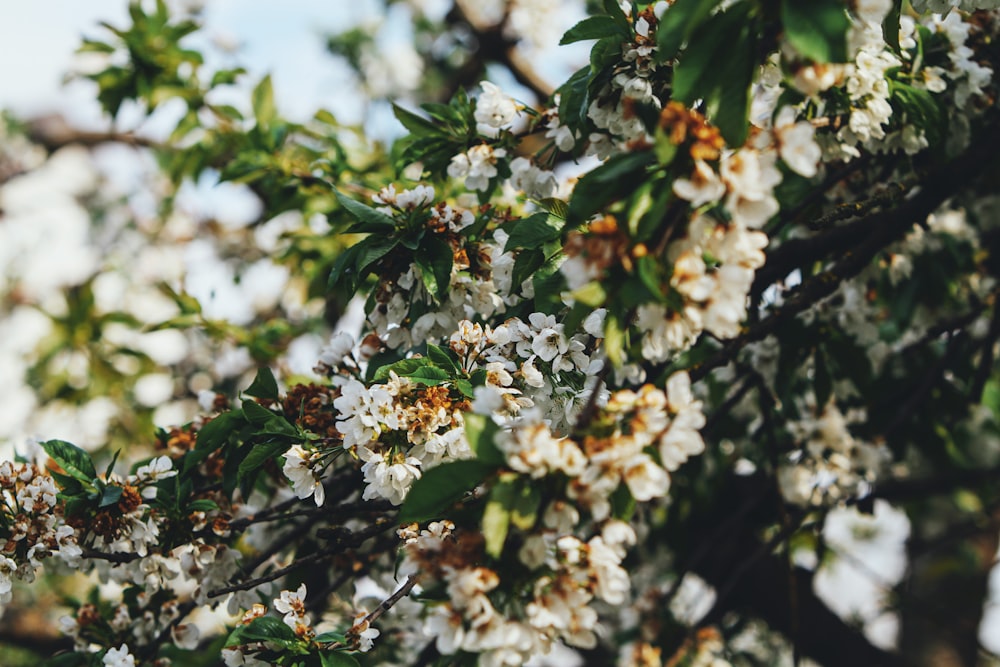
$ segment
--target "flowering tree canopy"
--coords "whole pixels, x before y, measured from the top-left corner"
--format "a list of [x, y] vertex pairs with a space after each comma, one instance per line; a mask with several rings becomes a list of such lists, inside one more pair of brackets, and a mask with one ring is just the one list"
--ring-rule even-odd
[[[80, 47], [98, 63], [85, 72], [108, 116], [175, 111], [171, 132], [161, 140], [136, 132], [85, 133], [48, 121], [3, 121], [0, 179], [4, 361], [29, 414], [51, 410], [78, 425], [59, 438], [27, 419], [39, 438], [0, 465], [0, 600], [13, 611], [43, 589], [62, 634], [41, 647], [6, 629], [0, 637], [59, 667], [162, 665], [714, 665], [970, 665], [990, 654], [980, 634], [1000, 527], [1000, 302], [1000, 111], [994, 73], [1000, 64], [1000, 2], [985, 0], [690, 0], [569, 4], [531, 0], [386, 3], [412, 30], [412, 43], [390, 45], [365, 26], [329, 38], [328, 49], [357, 70], [373, 106], [389, 104], [405, 132], [387, 147], [321, 109], [306, 123], [283, 117], [268, 76], [251, 83], [242, 68], [214, 69], [188, 41], [200, 22], [159, 2], [131, 4], [129, 25], [104, 27]], [[257, 219], [243, 226], [185, 219], [178, 201], [187, 187], [206, 178], [237, 185], [257, 199]], [[113, 194], [86, 151], [111, 143], [140, 150], [149, 179], [142, 194]], [[561, 37], [561, 44], [589, 42], [589, 60], [557, 87], [547, 84], [536, 55]], [[233, 296], [243, 288], [252, 308], [228, 311], [191, 268], [190, 255], [222, 261]], [[21, 230], [43, 224], [44, 253], [67, 258], [38, 273]], [[40, 214], [39, 181], [59, 179], [56, 214]], [[864, 573], [869, 587], [852, 596], [843, 568]], [[501, 67], [517, 93], [481, 77]]]

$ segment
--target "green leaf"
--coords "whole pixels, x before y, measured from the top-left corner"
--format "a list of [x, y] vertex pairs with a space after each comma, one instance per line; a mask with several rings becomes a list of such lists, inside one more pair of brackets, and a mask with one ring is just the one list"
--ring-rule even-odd
[[395, 219], [373, 208], [346, 196], [338, 190], [334, 189], [335, 195], [341, 206], [352, 216], [362, 224], [354, 226], [349, 230], [353, 233], [392, 233], [397, 225]]
[[246, 456], [240, 463], [238, 469], [238, 480], [241, 482], [249, 475], [262, 467], [268, 462], [285, 453], [291, 445], [288, 441], [276, 440], [254, 444]]
[[484, 510], [481, 526], [483, 535], [485, 539], [485, 552], [494, 559], [499, 559], [505, 543], [511, 519], [511, 508], [514, 502], [516, 490], [513, 480], [502, 478], [492, 489]]
[[254, 401], [244, 400], [242, 406], [244, 414], [248, 422], [256, 427], [256, 433], [260, 434], [284, 436], [288, 438], [298, 438], [302, 434], [288, 420], [266, 408]]
[[104, 487], [98, 507], [102, 508], [114, 505], [118, 503], [122, 495], [124, 489], [120, 486], [109, 485]]
[[214, 501], [209, 499], [198, 499], [188, 504], [187, 507], [188, 512], [194, 512], [198, 511], [203, 512], [210, 512], [220, 509], [219, 505]]
[[278, 386], [272, 371], [269, 367], [262, 367], [258, 369], [255, 379], [244, 393], [250, 396], [263, 399], [278, 400], [279, 397]]
[[609, 360], [615, 368], [621, 367], [625, 360], [625, 335], [617, 316], [613, 312], [608, 311], [605, 321], [605, 336], [603, 344], [606, 353]]
[[352, 656], [342, 651], [328, 651], [319, 653], [322, 667], [360, 667], [360, 663]]
[[601, 283], [597, 281], [592, 281], [572, 292], [570, 292], [574, 300], [584, 304], [592, 308], [596, 308], [604, 305], [607, 300], [608, 295]]
[[563, 220], [566, 219], [568, 212], [568, 204], [565, 200], [557, 198], [546, 198], [539, 201], [538, 203], [553, 216]]
[[675, 57], [683, 44], [689, 41], [693, 32], [703, 24], [721, 0], [676, 0], [663, 15], [657, 28], [658, 57], [661, 62]]
[[506, 459], [504, 455], [495, 444], [495, 437], [500, 429], [490, 417], [483, 415], [469, 412], [464, 414], [464, 431], [471, 450], [479, 461], [497, 466], [506, 464]]
[[[591, 69], [588, 65], [581, 68], [570, 77], [558, 90], [560, 97], [558, 110], [560, 122], [572, 128], [577, 129], [584, 127], [587, 121], [588, 97], [588, 90], [590, 81]], [[565, 217], [563, 213], [560, 217]]]
[[614, 156], [600, 166], [582, 177], [575, 188], [569, 203], [567, 214], [567, 223], [574, 226], [578, 225], [614, 201], [633, 189], [636, 183], [642, 181], [647, 167], [656, 161], [656, 155], [651, 151], [637, 151]]
[[817, 63], [842, 62], [847, 61], [847, 34], [851, 24], [842, 0], [782, 0], [781, 9], [781, 17], [786, 37], [799, 53]]
[[903, 0], [893, 0], [892, 7], [884, 18], [882, 25], [884, 41], [896, 52], [900, 54], [901, 50], [899, 40], [899, 36], [901, 16]]
[[563, 226], [560, 220], [543, 211], [520, 220], [505, 223], [504, 228], [510, 234], [504, 248], [505, 252], [517, 249], [532, 249], [541, 247], [545, 243], [559, 238]]
[[287, 647], [295, 646], [302, 643], [291, 628], [278, 618], [267, 616], [262, 616], [254, 619], [247, 625], [238, 626], [230, 635], [225, 646], [236, 646], [256, 642], [272, 642]]
[[439, 517], [442, 512], [480, 484], [487, 476], [495, 470], [495, 466], [476, 460], [458, 460], [444, 463], [424, 472], [420, 479], [415, 481], [400, 510], [397, 520], [401, 523], [421, 522]]
[[231, 433], [239, 430], [246, 422], [242, 412], [237, 410], [223, 413], [217, 416], [200, 428], [197, 434], [196, 450], [215, 450], [225, 443]]
[[632, 27], [622, 8], [617, 0], [603, 0], [603, 4], [605, 13], [610, 16], [613, 20], [625, 34], [630, 37], [632, 33]]
[[441, 134], [442, 130], [438, 126], [424, 118], [393, 103], [392, 107], [395, 116], [405, 128], [413, 134], [418, 136], [430, 134]]
[[[707, 118], [717, 125], [723, 137], [730, 146], [737, 147], [745, 141], [749, 127], [750, 88], [755, 70], [758, 23], [750, 15], [751, 3], [740, 3], [723, 12], [714, 15], [692, 35], [689, 46], [680, 57], [674, 71], [673, 98], [690, 105], [699, 99], [704, 101]], [[725, 43], [726, 49], [717, 48]]]
[[246, 72], [245, 68], [239, 67], [240, 68], [218, 70], [213, 75], [210, 83], [210, 87], [215, 87], [221, 85], [227, 85], [235, 83], [238, 77]]
[[616, 37], [609, 37], [598, 40], [591, 51], [590, 58], [590, 72], [592, 76], [604, 70], [613, 66], [620, 61], [622, 54], [622, 48], [621, 39]]
[[623, 40], [628, 38], [627, 32], [621, 30], [620, 25], [609, 15], [595, 15], [582, 20], [567, 31], [560, 40], [559, 44], [564, 45], [580, 41], [594, 39], [599, 39], [619, 35]]
[[427, 347], [427, 355], [430, 360], [439, 367], [451, 372], [456, 373], [460, 371], [459, 367], [449, 350], [428, 342]]
[[248, 422], [256, 426], [260, 426], [277, 417], [275, 413], [265, 407], [254, 401], [246, 400], [242, 404], [242, 410]]
[[424, 285], [429, 293], [440, 302], [446, 295], [450, 286], [450, 280], [453, 263], [453, 253], [450, 245], [441, 238], [432, 235], [424, 238], [419, 248], [414, 254], [414, 261], [420, 271]]
[[67, 474], [81, 482], [86, 486], [90, 486], [97, 475], [96, 470], [89, 454], [82, 449], [68, 442], [60, 440], [49, 440], [39, 444], [50, 458], [58, 464]]
[[255, 119], [258, 127], [264, 127], [270, 125], [277, 115], [275, 106], [273, 89], [270, 75], [266, 75], [253, 90], [251, 100]]
[[452, 379], [451, 374], [437, 366], [425, 365], [406, 377], [416, 382], [428, 386], [435, 386]]
[[521, 530], [526, 531], [531, 530], [537, 521], [542, 494], [540, 486], [523, 477], [520, 477], [517, 491], [514, 496], [511, 511], [511, 523]]
[[377, 383], [382, 383], [390, 377], [390, 371], [395, 373], [401, 377], [411, 375], [419, 369], [430, 364], [430, 359], [425, 357], [415, 357], [400, 360], [393, 363], [381, 366], [373, 375], [372, 380]]

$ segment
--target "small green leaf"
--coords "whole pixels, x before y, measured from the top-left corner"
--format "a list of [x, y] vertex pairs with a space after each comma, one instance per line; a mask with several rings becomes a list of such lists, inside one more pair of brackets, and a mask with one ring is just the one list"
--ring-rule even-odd
[[430, 363], [430, 359], [426, 357], [415, 357], [400, 360], [393, 363], [381, 366], [374, 374], [372, 380], [378, 384], [390, 378], [390, 372], [394, 372], [401, 377], [410, 375]]
[[198, 499], [188, 504], [187, 507], [188, 512], [197, 512], [195, 511], [206, 512], [215, 511], [220, 509], [218, 504], [214, 501], [209, 499]]
[[68, 442], [60, 440], [49, 440], [39, 444], [43, 449], [67, 474], [81, 482], [86, 486], [90, 486], [97, 475], [96, 470], [89, 454], [82, 449]]
[[278, 386], [272, 371], [269, 367], [262, 367], [258, 370], [254, 380], [244, 393], [250, 396], [263, 399], [278, 400], [279, 397]]
[[484, 510], [481, 526], [483, 535], [485, 539], [485, 552], [494, 559], [499, 559], [506, 541], [511, 519], [511, 509], [516, 491], [513, 481], [501, 479], [492, 489]]
[[341, 651], [326, 651], [320, 653], [321, 667], [360, 667], [360, 663], [351, 655]]
[[623, 40], [628, 38], [627, 32], [623, 31], [613, 18], [607, 15], [595, 15], [582, 20], [567, 31], [560, 40], [559, 45], [565, 45], [584, 40], [597, 39], [619, 35]]
[[487, 416], [469, 412], [463, 415], [465, 434], [471, 450], [476, 456], [477, 460], [494, 465], [503, 465], [507, 462], [504, 455], [495, 444], [495, 437], [500, 429], [491, 418]]
[[625, 360], [625, 335], [617, 316], [613, 312], [608, 312], [605, 321], [605, 337], [603, 345], [606, 353], [609, 360], [615, 368], [620, 368]]
[[541, 488], [522, 476], [519, 480], [517, 491], [513, 499], [513, 504], [511, 508], [511, 523], [521, 530], [526, 531], [531, 530], [537, 521], [538, 511], [541, 501]]
[[395, 116], [405, 128], [413, 134], [417, 136], [432, 134], [441, 134], [442, 130], [435, 124], [393, 103], [392, 107]]
[[577, 226], [632, 189], [635, 183], [642, 181], [647, 167], [656, 161], [655, 153], [651, 151], [637, 151], [614, 156], [600, 166], [582, 177], [575, 188], [569, 203], [567, 214], [567, 224]]
[[570, 293], [573, 299], [592, 308], [596, 308], [602, 306], [606, 303], [608, 295], [601, 283], [597, 281], [592, 281]]
[[893, 0], [891, 8], [884, 18], [882, 25], [884, 41], [896, 52], [900, 54], [901, 50], [899, 41], [899, 37], [903, 0]]
[[510, 233], [504, 248], [505, 252], [517, 249], [533, 249], [538, 248], [548, 242], [559, 238], [563, 226], [562, 221], [550, 216], [548, 212], [539, 212], [521, 220], [505, 223], [504, 229]]
[[277, 618], [269, 616], [262, 616], [254, 619], [247, 625], [238, 626], [230, 635], [225, 646], [237, 646], [255, 642], [273, 642], [285, 647], [295, 646], [301, 644], [293, 629]]
[[255, 425], [259, 426], [278, 416], [275, 413], [256, 402], [251, 400], [245, 400], [242, 404], [242, 410], [248, 422]]
[[810, 0], [806, 2], [799, 0], [782, 0], [781, 15], [786, 37], [799, 53], [817, 63], [843, 62], [847, 61], [847, 33], [851, 25], [842, 0]]
[[397, 520], [401, 523], [421, 522], [439, 517], [443, 511], [481, 483], [491, 473], [495, 470], [495, 466], [476, 460], [457, 460], [444, 463], [424, 472], [420, 479], [415, 481], [400, 510]]
[[267, 462], [275, 459], [286, 452], [291, 445], [287, 441], [277, 440], [264, 442], [253, 445], [246, 457], [240, 463], [238, 469], [238, 481], [242, 482], [247, 476], [264, 466]]
[[411, 374], [406, 377], [415, 382], [428, 386], [436, 386], [444, 382], [451, 380], [452, 376], [446, 371], [436, 366], [426, 365], [419, 368]]
[[317, 643], [326, 644], [340, 642], [346, 642], [346, 637], [344, 632], [332, 631], [328, 631], [317, 635], [314, 639]]
[[450, 280], [453, 263], [453, 253], [450, 245], [441, 238], [432, 235], [424, 238], [419, 248], [414, 254], [414, 262], [419, 269], [423, 283], [429, 293], [440, 302], [447, 293], [450, 287]]
[[101, 497], [98, 507], [102, 508], [114, 505], [118, 503], [122, 495], [124, 489], [120, 486], [109, 485], [104, 488]]
[[395, 219], [373, 208], [346, 196], [338, 190], [334, 189], [336, 198], [342, 207], [362, 225], [351, 227], [351, 233], [392, 233], [397, 225]]
[[242, 412], [237, 410], [223, 413], [217, 416], [203, 426], [197, 433], [196, 450], [215, 450], [225, 443], [231, 433], [239, 430], [246, 422]]
[[428, 358], [436, 365], [443, 369], [456, 373], [460, 370], [450, 351], [446, 349], [428, 342], [427, 347]]
[[658, 57], [661, 62], [675, 57], [683, 44], [689, 41], [694, 31], [702, 25], [716, 7], [720, 4], [721, 0], [676, 0], [663, 15], [657, 29]]
[[258, 127], [264, 127], [270, 125], [277, 115], [275, 106], [273, 89], [270, 75], [266, 75], [258, 84], [254, 89], [252, 93], [252, 106]]

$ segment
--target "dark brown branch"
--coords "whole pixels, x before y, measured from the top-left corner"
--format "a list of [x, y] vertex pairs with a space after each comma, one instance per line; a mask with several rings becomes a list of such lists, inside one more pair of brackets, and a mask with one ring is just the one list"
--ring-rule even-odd
[[693, 382], [703, 378], [713, 369], [725, 365], [734, 359], [739, 351], [749, 343], [762, 339], [775, 331], [780, 324], [834, 293], [842, 282], [859, 274], [884, 248], [898, 239], [915, 223], [923, 222], [927, 216], [967, 183], [1000, 153], [1000, 132], [977, 145], [960, 157], [950, 162], [928, 176], [920, 190], [896, 208], [867, 215], [854, 223], [839, 227], [821, 237], [827, 240], [818, 243], [824, 248], [823, 255], [837, 248], [843, 257], [828, 270], [811, 278], [792, 291], [785, 303], [770, 316], [746, 328], [740, 336], [727, 342], [717, 354], [689, 370]]
[[27, 126], [27, 137], [32, 141], [44, 147], [49, 153], [68, 145], [77, 145], [90, 148], [108, 144], [119, 144], [141, 148], [162, 148], [161, 144], [145, 137], [129, 132], [99, 131], [84, 131], [70, 126], [62, 116], [50, 115], [30, 121]]

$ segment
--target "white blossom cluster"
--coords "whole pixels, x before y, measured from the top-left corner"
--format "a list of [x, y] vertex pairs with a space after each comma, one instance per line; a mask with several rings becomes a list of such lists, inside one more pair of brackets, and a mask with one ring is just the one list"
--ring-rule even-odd
[[418, 572], [420, 584], [427, 589], [442, 587], [447, 592], [447, 601], [429, 608], [424, 625], [424, 633], [435, 640], [438, 651], [448, 656], [460, 651], [480, 653], [479, 664], [496, 666], [521, 664], [531, 657], [550, 653], [556, 641], [583, 648], [595, 647], [598, 615], [590, 605], [597, 600], [620, 605], [629, 591], [629, 576], [621, 564], [628, 547], [635, 543], [635, 533], [627, 523], [613, 520], [605, 522], [599, 532], [585, 541], [561, 531], [571, 531], [580, 516], [571, 505], [562, 503], [547, 510], [538, 539], [542, 541], [530, 556], [523, 548], [520, 558], [532, 571], [532, 580], [526, 585], [526, 595], [509, 598], [512, 602], [499, 609], [494, 597], [509, 587], [496, 570], [477, 564], [478, 552], [466, 544], [467, 535], [455, 531], [452, 522], [434, 522], [419, 533], [414, 525], [400, 531], [406, 543], [403, 570]]
[[853, 438], [848, 428], [850, 421], [859, 419], [859, 415], [844, 415], [833, 402], [822, 408], [817, 416], [807, 416], [797, 422], [789, 422], [789, 428], [796, 442], [801, 444], [801, 448], [791, 454], [788, 462], [778, 470], [778, 480], [783, 496], [791, 503], [808, 506], [840, 501], [864, 495], [868, 491], [864, 484], [872, 484], [888, 460], [888, 453], [884, 447]]
[[78, 566], [83, 552], [79, 544], [77, 531], [63, 521], [57, 506], [58, 489], [54, 479], [37, 466], [25, 463], [13, 463], [4, 460], [0, 465], [0, 539], [4, 540], [0, 553], [0, 604], [9, 602], [14, 579], [34, 581], [36, 570], [43, 566], [43, 560], [54, 556], [69, 566]]
[[639, 104], [660, 108], [663, 103], [654, 88], [655, 76], [658, 66], [655, 56], [657, 16], [651, 6], [632, 17], [635, 37], [631, 43], [624, 43], [622, 47], [622, 59], [610, 81], [597, 94], [586, 111], [589, 118], [601, 132], [590, 133], [586, 153], [604, 159], [616, 152], [627, 150], [631, 143], [648, 143], [650, 137], [642, 121], [634, 111], [632, 106]]
[[[602, 411], [618, 428], [603, 436], [588, 435], [580, 439], [560, 437], [533, 411], [527, 412], [497, 436], [497, 445], [504, 453], [511, 469], [537, 479], [554, 474], [564, 475], [570, 480], [567, 494], [576, 506], [587, 510], [597, 520], [607, 519], [611, 510], [610, 498], [623, 482], [635, 500], [642, 502], [666, 496], [670, 485], [669, 472], [677, 470], [688, 458], [704, 451], [704, 443], [698, 430], [705, 424], [700, 402], [692, 397], [688, 375], [679, 372], [668, 379], [666, 392], [646, 384], [638, 392], [623, 390], [612, 393]], [[657, 450], [659, 462], [648, 453], [650, 447]]]
[[642, 304], [637, 311], [637, 327], [643, 332], [642, 347], [644, 359], [663, 361], [694, 343], [704, 330], [722, 338], [731, 338], [739, 333], [739, 326], [746, 314], [746, 302], [756, 269], [763, 265], [767, 236], [758, 229], [779, 209], [772, 190], [781, 180], [774, 153], [745, 148], [722, 156], [719, 175], [706, 162], [698, 161], [692, 178], [675, 181], [674, 192], [696, 207], [725, 197], [724, 206], [730, 218], [728, 224], [710, 213], [698, 214], [689, 223], [686, 234], [668, 245], [667, 256], [674, 268], [669, 285], [682, 297], [683, 306], [675, 310], [658, 303]]

